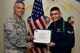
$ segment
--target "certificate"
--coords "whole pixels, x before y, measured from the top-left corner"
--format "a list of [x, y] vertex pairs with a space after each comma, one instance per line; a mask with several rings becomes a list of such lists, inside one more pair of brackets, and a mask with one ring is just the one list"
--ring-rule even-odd
[[36, 43], [50, 43], [51, 33], [51, 31], [49, 30], [35, 30], [34, 33], [34, 40], [32, 40]]

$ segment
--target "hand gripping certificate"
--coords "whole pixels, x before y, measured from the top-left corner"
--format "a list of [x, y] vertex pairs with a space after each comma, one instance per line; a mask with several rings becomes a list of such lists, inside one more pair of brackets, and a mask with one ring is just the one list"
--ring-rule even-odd
[[49, 30], [35, 30], [34, 33], [34, 40], [32, 40], [36, 43], [50, 43], [51, 35], [51, 31]]

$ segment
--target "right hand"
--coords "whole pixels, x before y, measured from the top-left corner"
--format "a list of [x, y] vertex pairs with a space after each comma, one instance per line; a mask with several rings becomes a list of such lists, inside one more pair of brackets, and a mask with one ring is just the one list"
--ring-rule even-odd
[[28, 49], [32, 49], [34, 46], [32, 42], [28, 42]]

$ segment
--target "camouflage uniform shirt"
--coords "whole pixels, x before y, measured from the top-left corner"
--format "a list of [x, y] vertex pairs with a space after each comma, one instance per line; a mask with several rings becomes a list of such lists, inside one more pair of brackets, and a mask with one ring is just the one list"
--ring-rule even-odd
[[25, 24], [23, 20], [18, 18], [16, 15], [12, 15], [10, 18], [6, 19], [5, 23], [4, 24], [4, 49], [5, 51], [3, 52], [8, 53], [25, 53], [27, 45], [27, 39], [26, 34], [27, 36], [27, 32]]

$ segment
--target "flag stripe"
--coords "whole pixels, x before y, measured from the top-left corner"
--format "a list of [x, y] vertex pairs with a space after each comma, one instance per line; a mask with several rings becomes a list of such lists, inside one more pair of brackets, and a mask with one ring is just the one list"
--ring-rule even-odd
[[39, 20], [44, 29], [46, 29], [46, 28], [41, 18]]
[[41, 53], [40, 48], [37, 48], [38, 52]]
[[34, 26], [35, 24], [36, 29], [40, 29], [37, 23], [36, 22], [35, 20], [34, 22]]
[[40, 48], [41, 53], [44, 53], [44, 49], [42, 48]]
[[30, 53], [33, 53], [33, 51], [34, 50], [30, 49]]
[[34, 48], [34, 50], [37, 52], [35, 53], [39, 53], [37, 47]]
[[42, 25], [39, 20], [36, 20], [36, 22], [38, 25], [40, 29], [44, 29]]
[[33, 30], [32, 23], [30, 22], [29, 26], [31, 30], [32, 34], [33, 34], [34, 31]]

